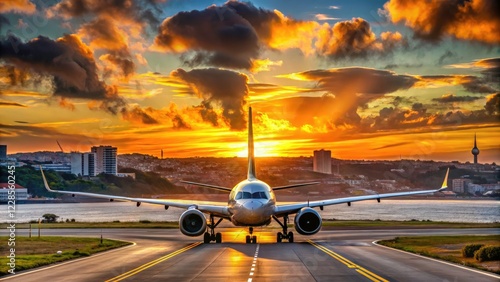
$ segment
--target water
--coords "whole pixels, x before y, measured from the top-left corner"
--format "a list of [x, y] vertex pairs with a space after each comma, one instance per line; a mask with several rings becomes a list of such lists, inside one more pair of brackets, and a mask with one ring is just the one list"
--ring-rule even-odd
[[[380, 204], [375, 201], [354, 202], [350, 208], [345, 204], [325, 207], [320, 213], [324, 219], [357, 220], [423, 220], [457, 222], [477, 223], [500, 222], [500, 201], [484, 200], [382, 200]], [[177, 221], [184, 209], [172, 208], [166, 210], [160, 205], [143, 204], [138, 208], [134, 202], [102, 202], [100, 203], [70, 203], [48, 204], [20, 204], [16, 206], [15, 222], [27, 222], [31, 220], [36, 220], [46, 213], [54, 213], [64, 220], [69, 219], [74, 219], [79, 222], [101, 222], [118, 220], [122, 222], [143, 220], [158, 221]], [[5, 222], [9, 221], [5, 212], [0, 221]], [[7, 210], [7, 206], [3, 205], [0, 208]]]

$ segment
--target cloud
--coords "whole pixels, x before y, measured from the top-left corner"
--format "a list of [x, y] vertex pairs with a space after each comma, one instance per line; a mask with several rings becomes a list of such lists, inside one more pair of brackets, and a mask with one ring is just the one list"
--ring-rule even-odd
[[26, 105], [14, 102], [2, 101], [0, 101], [0, 107], [22, 107], [24, 108], [28, 107]]
[[141, 108], [137, 106], [130, 109], [124, 108], [121, 111], [122, 117], [125, 121], [126, 120], [143, 124], [157, 124], [160, 123], [147, 112], [155, 111], [151, 108], [147, 108], [146, 110], [141, 109]]
[[438, 98], [433, 98], [432, 101], [435, 101], [441, 103], [445, 103], [464, 102], [470, 102], [478, 100], [483, 99], [483, 97], [475, 96], [456, 96], [453, 94], [445, 94]]
[[5, 1], [0, 2], [0, 13], [12, 13], [27, 14], [31, 14], [35, 13], [36, 9], [36, 6], [29, 0], [11, 0], [3, 2]]
[[77, 17], [83, 17], [88, 15], [101, 16], [105, 16], [111, 18], [124, 24], [132, 25], [136, 25], [142, 28], [148, 25], [154, 29], [159, 23], [158, 15], [162, 12], [158, 4], [164, 1], [144, 0], [137, 0], [133, 1], [127, 0], [115, 0], [111, 1], [91, 0], [64, 0], [49, 9], [47, 13], [49, 17], [62, 17], [66, 19], [71, 19]]
[[[25, 43], [18, 38], [11, 35], [4, 39], [0, 40], [0, 59], [2, 59], [22, 72], [28, 72], [35, 75], [48, 76], [52, 81], [53, 95], [65, 98], [76, 98], [100, 101], [102, 103], [98, 107], [114, 114], [118, 113], [118, 108], [125, 106], [125, 102], [118, 95], [116, 87], [107, 86], [103, 81], [99, 80], [98, 69], [93, 57], [93, 53], [90, 48], [86, 45], [74, 34], [68, 34], [56, 40], [53, 40], [43, 36], [39, 36]], [[17, 77], [11, 76], [11, 83], [17, 83]]]
[[412, 29], [416, 37], [429, 42], [437, 42], [448, 36], [461, 40], [472, 41], [491, 45], [500, 44], [500, 2], [495, 0], [477, 0], [463, 1], [457, 0], [441, 1], [391, 0], [384, 5], [384, 9], [388, 12], [390, 18], [393, 23], [403, 23]]
[[318, 54], [334, 59], [341, 59], [364, 58], [370, 55], [385, 55], [391, 52], [397, 47], [406, 46], [406, 41], [399, 32], [383, 32], [378, 39], [373, 32], [368, 22], [361, 18], [353, 18], [352, 20], [339, 22], [331, 27], [327, 24], [323, 25], [318, 34], [317, 40], [315, 44], [317, 49]]
[[201, 115], [208, 121], [213, 119], [213, 106], [218, 104], [223, 110], [222, 115], [224, 119], [229, 125], [232, 130], [240, 130], [246, 128], [245, 111], [243, 107], [246, 103], [246, 99], [248, 95], [248, 89], [247, 85], [248, 79], [246, 75], [227, 70], [209, 68], [207, 69], [195, 69], [190, 71], [186, 71], [182, 69], [178, 69], [170, 73], [171, 77], [175, 78], [187, 84], [196, 96], [203, 99], [201, 106]]
[[315, 18], [320, 21], [337, 20], [340, 20], [340, 18], [331, 17], [325, 14], [317, 14], [316, 13]]
[[486, 111], [489, 115], [495, 115], [498, 117], [500, 117], [500, 93], [497, 93], [487, 96], [487, 101], [484, 107]]

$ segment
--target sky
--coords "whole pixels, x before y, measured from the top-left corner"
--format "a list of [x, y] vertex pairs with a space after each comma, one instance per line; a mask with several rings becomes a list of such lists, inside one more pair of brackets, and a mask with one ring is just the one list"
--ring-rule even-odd
[[376, 160], [417, 159], [421, 160], [472, 161], [471, 151], [476, 133], [480, 163], [500, 162], [500, 2], [493, 0], [408, 1], [400, 0], [378, 1], [237, 1], [123, 0], [8, 0], [0, 2], [0, 143], [8, 145], [8, 153], [59, 150], [57, 140], [65, 152], [76, 151], [86, 152], [94, 145], [116, 145], [119, 154], [134, 152], [167, 157], [245, 157], [248, 113], [248, 106], [253, 108], [257, 156], [311, 156], [314, 150], [331, 149], [333, 158]]

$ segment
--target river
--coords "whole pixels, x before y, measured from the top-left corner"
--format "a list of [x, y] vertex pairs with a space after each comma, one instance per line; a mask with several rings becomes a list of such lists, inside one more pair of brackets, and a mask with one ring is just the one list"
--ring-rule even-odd
[[[382, 200], [380, 204], [375, 201], [354, 202], [349, 208], [347, 204], [327, 206], [320, 213], [324, 219], [353, 220], [398, 220], [405, 221], [414, 219], [419, 220], [478, 223], [500, 222], [500, 201], [488, 200], [426, 200]], [[176, 208], [170, 208], [166, 211], [162, 205], [143, 204], [138, 208], [134, 202], [104, 202], [99, 203], [69, 203], [47, 204], [17, 204], [14, 221], [19, 223], [37, 219], [46, 213], [52, 213], [58, 215], [62, 220], [73, 219], [79, 222], [101, 222], [118, 220], [122, 222], [143, 220], [158, 221], [177, 221], [183, 210]], [[7, 213], [3, 214], [0, 222], [8, 222]], [[3, 205], [0, 208], [7, 210], [7, 206]]]

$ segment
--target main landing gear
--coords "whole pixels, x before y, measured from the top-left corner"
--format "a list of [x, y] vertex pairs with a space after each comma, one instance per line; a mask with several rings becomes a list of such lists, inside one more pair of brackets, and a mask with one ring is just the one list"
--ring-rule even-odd
[[293, 232], [287, 232], [288, 224], [288, 215], [285, 215], [283, 218], [283, 223], [275, 216], [273, 214], [273, 219], [277, 222], [279, 223], [283, 230], [283, 232], [278, 232], [277, 235], [277, 242], [281, 244], [282, 240], [288, 240], [289, 243], [293, 243], [294, 239]]
[[246, 238], [246, 243], [249, 243], [256, 244], [257, 240], [256, 236], [252, 235], [253, 233], [253, 227], [249, 227], [249, 234], [251, 235], [247, 235]]
[[208, 244], [209, 243], [212, 241], [214, 241], [217, 243], [221, 243], [222, 241], [222, 237], [220, 232], [216, 233], [215, 234], [215, 229], [218, 225], [223, 219], [224, 218], [219, 218], [219, 219], [215, 224], [214, 221], [214, 217], [211, 213], [210, 218], [210, 224], [207, 224], [207, 229], [210, 229], [210, 232], [207, 231], [204, 235], [204, 243]]

